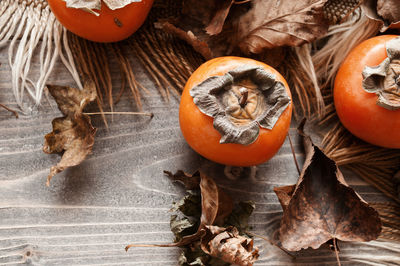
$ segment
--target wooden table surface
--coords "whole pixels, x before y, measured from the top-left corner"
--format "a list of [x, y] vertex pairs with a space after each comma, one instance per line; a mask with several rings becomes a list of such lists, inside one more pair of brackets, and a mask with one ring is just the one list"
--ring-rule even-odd
[[[179, 252], [179, 248], [133, 248], [125, 253], [124, 246], [130, 243], [169, 243], [174, 239], [169, 226], [171, 203], [184, 195], [184, 190], [164, 176], [163, 170], [175, 171], [181, 169], [190, 172], [202, 167], [229, 193], [237, 200], [253, 200], [257, 207], [251, 218], [252, 231], [272, 238], [279, 224], [282, 213], [280, 204], [272, 189], [276, 186], [294, 184], [298, 176], [287, 140], [273, 160], [259, 166], [255, 180], [244, 178], [233, 182], [223, 176], [223, 166], [212, 163], [202, 158], [190, 149], [181, 135], [178, 120], [179, 99], [173, 98], [168, 103], [162, 99], [154, 85], [139, 63], [134, 60], [133, 64], [137, 79], [149, 90], [150, 94], [143, 93], [144, 110], [154, 112], [154, 118], [115, 115], [107, 130], [99, 117], [92, 117], [94, 126], [98, 128], [92, 154], [80, 165], [69, 169], [53, 178], [50, 188], [45, 186], [46, 178], [50, 167], [60, 161], [60, 156], [43, 154], [42, 149], [45, 134], [51, 131], [51, 119], [61, 115], [53, 100], [44, 100], [38, 111], [27, 116], [21, 115], [18, 120], [5, 110], [0, 109], [0, 265], [176, 265]], [[343, 265], [365, 265], [375, 261], [375, 265], [400, 265], [400, 259], [395, 250], [400, 248], [398, 243], [383, 243], [378, 240], [367, 243], [340, 243], [341, 250], [340, 257]], [[294, 261], [280, 250], [258, 238], [255, 242], [260, 247], [262, 256], [256, 265], [336, 265], [335, 254], [325, 247], [316, 250], [311, 249], [295, 253], [297, 257]], [[0, 102], [13, 108], [17, 108], [10, 86], [10, 73], [6, 48], [0, 51]], [[345, 171], [346, 180], [366, 201], [383, 202], [387, 200], [381, 193], [350, 173]], [[49, 83], [63, 85], [75, 85], [63, 65], [58, 63]], [[135, 111], [136, 107], [128, 92], [116, 107], [116, 111]], [[303, 157], [296, 131], [293, 127], [290, 132], [295, 142], [295, 150], [301, 162]], [[114, 66], [111, 71], [118, 77], [118, 67]], [[114, 83], [117, 92], [119, 88], [117, 78]]]

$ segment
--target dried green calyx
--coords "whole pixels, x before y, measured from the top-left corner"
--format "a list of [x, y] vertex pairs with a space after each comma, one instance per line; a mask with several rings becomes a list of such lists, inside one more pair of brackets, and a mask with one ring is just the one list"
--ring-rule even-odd
[[212, 76], [190, 90], [190, 94], [200, 111], [209, 116], [214, 118], [213, 126], [221, 135], [220, 143], [232, 143], [248, 145], [254, 142], [257, 138], [259, 134], [260, 128], [272, 129], [282, 113], [287, 107], [291, 100], [282, 82], [276, 80], [276, 76], [259, 67], [249, 66], [243, 66], [230, 71], [222, 76]]
[[75, 8], [84, 10], [97, 16], [100, 14], [94, 11], [95, 10], [101, 10], [101, 5], [103, 1], [106, 6], [112, 10], [120, 9], [132, 3], [136, 2], [140, 2], [143, 0], [62, 0], [65, 1], [68, 8]]
[[379, 65], [371, 67], [367, 66], [364, 69], [362, 74], [364, 78], [362, 84], [364, 90], [370, 93], [375, 93], [378, 97], [377, 104], [389, 110], [395, 110], [400, 108], [400, 36], [391, 40], [386, 43], [386, 49], [388, 57]]

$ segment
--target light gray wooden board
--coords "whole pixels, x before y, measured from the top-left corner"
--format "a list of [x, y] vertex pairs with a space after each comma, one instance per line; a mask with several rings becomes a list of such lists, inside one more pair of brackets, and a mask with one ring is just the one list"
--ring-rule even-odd
[[[251, 219], [252, 231], [272, 238], [278, 226], [282, 212], [280, 205], [272, 189], [276, 186], [294, 184], [298, 176], [287, 140], [274, 159], [258, 167], [256, 180], [242, 179], [234, 182], [223, 177], [223, 167], [203, 159], [190, 149], [180, 133], [178, 118], [178, 100], [173, 97], [169, 103], [162, 99], [151, 81], [138, 62], [132, 61], [138, 79], [152, 94], [143, 94], [144, 110], [154, 112], [154, 118], [127, 116], [115, 116], [109, 130], [105, 129], [100, 117], [93, 117], [93, 123], [98, 129], [92, 155], [80, 165], [55, 176], [49, 188], [44, 185], [50, 167], [59, 161], [60, 155], [47, 155], [41, 151], [45, 134], [51, 131], [51, 120], [60, 115], [53, 100], [43, 100], [43, 104], [36, 113], [16, 119], [4, 110], [0, 110], [0, 265], [176, 265], [179, 248], [132, 248], [127, 254], [123, 248], [130, 243], [169, 243], [174, 239], [169, 227], [171, 203], [184, 195], [184, 190], [163, 175], [163, 170], [175, 171], [181, 169], [190, 172], [200, 167], [209, 172], [224, 189], [237, 200], [252, 200], [256, 202], [256, 210]], [[254, 242], [260, 246], [262, 256], [256, 265], [307, 265], [311, 264], [332, 265], [336, 263], [334, 254], [327, 249], [299, 251], [295, 262], [277, 248], [258, 239]], [[399, 258], [392, 243], [383, 248], [381, 243], [375, 241], [367, 244], [353, 243], [341, 243], [341, 259], [344, 265], [365, 265], [364, 258], [374, 254], [375, 261], [385, 264], [395, 263]], [[7, 63], [6, 50], [0, 51], [0, 102], [17, 109], [10, 87], [10, 70]], [[383, 195], [357, 178], [346, 172], [347, 180], [367, 201], [387, 201]], [[73, 85], [72, 79], [62, 65], [58, 63], [49, 83]], [[137, 109], [127, 92], [115, 109], [119, 111], [133, 111]], [[303, 160], [300, 143], [294, 128], [289, 132], [295, 141], [295, 147], [299, 160]], [[118, 66], [113, 64], [113, 76], [118, 77]], [[116, 92], [120, 87], [114, 81]]]

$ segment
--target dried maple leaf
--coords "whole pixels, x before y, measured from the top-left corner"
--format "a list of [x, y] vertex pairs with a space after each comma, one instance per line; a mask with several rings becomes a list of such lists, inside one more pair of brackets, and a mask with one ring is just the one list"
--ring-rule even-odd
[[306, 159], [302, 172], [296, 185], [277, 188], [275, 190], [284, 210], [280, 228], [280, 239], [283, 247], [290, 251], [297, 251], [303, 248], [311, 247], [315, 249], [330, 239], [337, 239], [345, 241], [368, 241], [376, 239], [381, 231], [381, 222], [378, 213], [371, 207], [352, 189], [346, 183], [335, 162], [327, 157], [318, 147], [313, 144], [309, 136], [303, 134], [303, 122], [298, 130], [303, 137], [306, 154]]
[[246, 53], [259, 53], [263, 50], [283, 46], [297, 46], [312, 41], [323, 36], [327, 33], [329, 22], [325, 19], [323, 7], [327, 0], [299, 0], [295, 1], [287, 0], [254, 0], [252, 3], [252, 8], [244, 15], [237, 20], [237, 34], [238, 44], [241, 50]]
[[96, 130], [91, 124], [90, 117], [82, 113], [85, 106], [90, 102], [95, 100], [97, 96], [94, 83], [86, 83], [83, 90], [61, 86], [55, 86], [47, 85], [49, 91], [56, 101], [58, 106], [64, 117], [55, 118], [52, 122], [53, 131], [45, 136], [45, 141], [43, 151], [48, 154], [55, 153], [63, 153], [61, 160], [56, 166], [52, 166], [45, 185], [49, 186], [51, 178], [58, 173], [69, 167], [78, 165], [90, 154], [94, 143], [94, 137]]
[[253, 248], [253, 239], [242, 236], [239, 235], [239, 231], [234, 227], [230, 227], [226, 228], [215, 226], [206, 226], [206, 234], [202, 237], [201, 242], [201, 248], [205, 253], [229, 263], [242, 266], [252, 266], [259, 256], [258, 252], [258, 248]]

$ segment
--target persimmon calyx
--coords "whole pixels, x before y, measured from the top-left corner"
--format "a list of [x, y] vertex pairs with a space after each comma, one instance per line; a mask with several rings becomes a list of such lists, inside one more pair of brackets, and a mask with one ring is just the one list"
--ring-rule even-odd
[[395, 110], [400, 108], [400, 36], [391, 40], [386, 43], [386, 49], [388, 57], [380, 64], [372, 67], [366, 66], [362, 73], [364, 78], [362, 84], [364, 90], [370, 93], [374, 93], [378, 96], [377, 105], [381, 106], [389, 110]]
[[272, 129], [283, 112], [288, 106], [291, 100], [283, 83], [277, 80], [275, 75], [268, 72], [261, 67], [246, 66], [236, 68], [221, 76], [213, 76], [208, 78], [190, 90], [190, 94], [193, 98], [194, 102], [201, 112], [213, 118], [213, 126], [221, 135], [220, 143], [232, 143], [248, 145], [254, 142], [258, 137], [260, 128]]
[[69, 8], [75, 8], [80, 9], [95, 15], [99, 17], [99, 13], [94, 10], [101, 10], [101, 5], [103, 1], [107, 6], [109, 9], [114, 10], [122, 8], [134, 2], [140, 2], [143, 0], [62, 0], [66, 2], [66, 6]]

